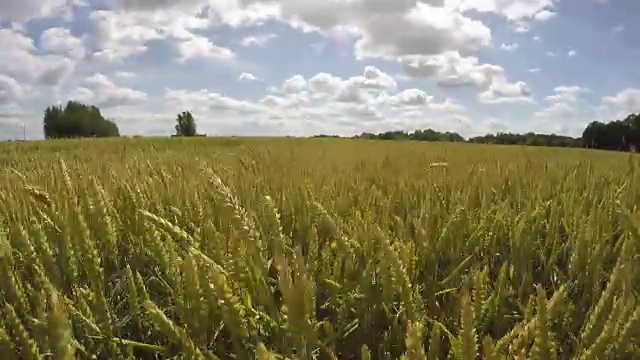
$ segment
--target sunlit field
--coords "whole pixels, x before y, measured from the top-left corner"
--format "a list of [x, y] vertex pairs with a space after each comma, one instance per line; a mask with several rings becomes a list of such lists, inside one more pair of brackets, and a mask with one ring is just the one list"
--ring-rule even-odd
[[640, 157], [623, 153], [586, 150], [464, 144], [334, 139], [173, 139], [71, 140], [0, 145], [0, 317], [0, 352], [2, 359], [497, 359], [640, 359]]

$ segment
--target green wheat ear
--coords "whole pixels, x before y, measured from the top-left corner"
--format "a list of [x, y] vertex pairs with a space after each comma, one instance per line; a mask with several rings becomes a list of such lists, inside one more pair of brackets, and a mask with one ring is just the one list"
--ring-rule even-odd
[[27, 330], [15, 311], [15, 309], [9, 304], [5, 304], [4, 309], [5, 322], [8, 331], [12, 336], [16, 350], [20, 357], [21, 358], [33, 360], [40, 359], [41, 357], [40, 351], [35, 340], [31, 338], [31, 337]]
[[427, 360], [422, 341], [422, 337], [423, 325], [419, 323], [408, 322], [407, 327], [405, 341], [406, 351], [402, 359], [409, 360]]
[[257, 347], [256, 354], [256, 359], [259, 360], [274, 360], [277, 358], [265, 347], [264, 343], [260, 342]]
[[50, 294], [49, 307], [50, 307], [47, 320], [49, 330], [48, 334], [49, 340], [49, 345], [52, 350], [54, 359], [65, 360], [70, 360], [75, 359], [75, 352], [72, 345], [72, 331], [71, 324], [68, 318], [66, 310], [63, 302], [59, 301], [57, 293], [54, 292]]
[[461, 304], [460, 329], [459, 339], [462, 355], [461, 360], [474, 360], [478, 355], [478, 351], [477, 336], [474, 323], [475, 314], [474, 313], [474, 309], [469, 295], [466, 291], [462, 293]]
[[363, 360], [371, 360], [372, 358], [371, 353], [367, 345], [365, 344], [364, 343], [361, 347], [361, 352], [360, 350], [361, 355], [360, 359]]
[[0, 322], [0, 350], [7, 358], [12, 359], [16, 359], [16, 350], [13, 342], [9, 336], [2, 322]]
[[536, 288], [537, 292], [537, 325], [535, 331], [534, 341], [531, 358], [540, 360], [547, 359], [551, 359], [555, 357], [555, 354], [552, 354], [553, 344], [550, 329], [550, 320], [547, 305], [547, 300], [544, 289], [539, 284]]

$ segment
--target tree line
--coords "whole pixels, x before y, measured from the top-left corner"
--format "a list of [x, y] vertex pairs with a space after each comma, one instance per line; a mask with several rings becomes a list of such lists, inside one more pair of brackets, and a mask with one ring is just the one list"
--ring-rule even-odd
[[[640, 114], [631, 114], [622, 120], [617, 120], [606, 123], [598, 121], [594, 121], [587, 125], [580, 137], [575, 137], [553, 134], [543, 134], [530, 132], [522, 134], [506, 132], [499, 132], [465, 139], [456, 132], [440, 132], [430, 129], [411, 132], [401, 131], [389, 131], [376, 134], [365, 133], [352, 137], [359, 139], [398, 140], [439, 141], [479, 143], [488, 144], [519, 145], [556, 147], [579, 147], [623, 151], [640, 151]], [[326, 137], [325, 134], [319, 137]]]
[[[43, 123], [44, 139], [76, 138], [99, 137], [120, 137], [120, 132], [118, 126], [113, 120], [106, 119], [101, 113], [98, 107], [92, 105], [88, 105], [75, 101], [70, 101], [63, 107], [60, 105], [47, 107], [44, 112]], [[196, 122], [190, 111], [183, 111], [177, 115], [175, 128], [176, 134], [173, 136], [204, 136], [197, 133]]]
[[531, 132], [523, 134], [498, 132], [494, 134], [489, 134], [470, 138], [467, 142], [478, 143], [496, 144], [519, 145], [539, 146], [562, 147], [581, 147], [582, 142], [580, 138], [575, 138], [567, 136], [552, 134], [542, 134]]
[[390, 131], [378, 134], [366, 133], [356, 136], [356, 138], [365, 139], [395, 140], [405, 140], [428, 141], [438, 141], [459, 142], [466, 141], [463, 137], [457, 133], [453, 132], [439, 132], [432, 129], [426, 129], [424, 130], [417, 130], [413, 132], [397, 131]]
[[[456, 132], [441, 132], [431, 129], [417, 130], [412, 132], [402, 131], [389, 131], [376, 134], [372, 133], [362, 133], [351, 138], [360, 139], [463, 142], [477, 143], [558, 147], [580, 147], [624, 151], [640, 151], [640, 114], [633, 113], [622, 120], [617, 120], [606, 123], [598, 121], [594, 121], [587, 125], [583, 132], [581, 137], [576, 138], [568, 136], [552, 134], [542, 134], [530, 132], [523, 134], [501, 132], [473, 137], [466, 139]], [[45, 139], [92, 137], [117, 137], [121, 135], [115, 121], [104, 118], [97, 106], [83, 104], [76, 101], [69, 101], [64, 108], [60, 106], [49, 106], [44, 113], [43, 126]], [[175, 136], [184, 137], [205, 136], [198, 134], [195, 119], [190, 111], [183, 111], [176, 116]], [[335, 135], [318, 135], [314, 137], [339, 137]]]

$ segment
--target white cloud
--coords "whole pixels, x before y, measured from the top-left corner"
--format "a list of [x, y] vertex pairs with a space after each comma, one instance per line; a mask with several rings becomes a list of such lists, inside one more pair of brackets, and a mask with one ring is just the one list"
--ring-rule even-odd
[[586, 94], [591, 92], [590, 89], [577, 86], [563, 86], [554, 87], [554, 94], [546, 97], [545, 100], [552, 102], [565, 102], [565, 103], [578, 101], [581, 95]]
[[69, 1], [65, 0], [28, 0], [14, 1], [10, 0], [8, 1], [0, 1], [0, 14], [4, 17], [19, 22], [36, 18], [44, 17], [63, 12], [68, 7]]
[[530, 27], [528, 23], [523, 21], [517, 21], [513, 23], [513, 31], [516, 33], [520, 34], [527, 33], [530, 29]]
[[529, 86], [525, 83], [521, 81], [514, 83], [509, 83], [502, 79], [500, 81], [496, 81], [485, 91], [479, 94], [479, 100], [481, 103], [494, 104], [513, 102], [520, 102], [533, 103], [532, 97], [532, 92]]
[[140, 91], [124, 87], [120, 87], [116, 85], [106, 76], [100, 73], [95, 73], [83, 80], [85, 87], [76, 90], [83, 96], [83, 95], [95, 102], [95, 105], [105, 108], [132, 105], [138, 105], [144, 103], [147, 98], [146, 94]]
[[307, 85], [307, 83], [303, 76], [299, 75], [296, 75], [284, 81], [282, 85], [282, 89], [285, 93], [292, 94], [300, 93]]
[[311, 78], [310, 78], [308, 83], [311, 90], [317, 93], [323, 93], [330, 94], [335, 92], [342, 86], [343, 82], [341, 78], [325, 72], [317, 74]]
[[296, 75], [283, 82], [282, 89], [283, 93], [291, 95], [296, 94], [300, 94], [307, 96], [307, 90], [311, 91], [311, 96], [315, 99], [323, 98], [330, 99], [340, 102], [360, 103], [361, 102], [372, 101], [376, 93], [383, 91], [396, 91], [397, 85], [393, 77], [372, 66], [366, 66], [362, 75], [352, 77], [345, 79], [323, 72], [319, 73], [307, 80], [300, 75]]
[[527, 70], [528, 72], [533, 73], [537, 73], [541, 71], [541, 69], [539, 68], [531, 68]]
[[246, 47], [248, 46], [252, 46], [263, 47], [269, 42], [279, 37], [278, 36], [278, 35], [270, 33], [269, 34], [265, 34], [256, 36], [248, 36], [241, 39], [240, 44], [241, 45]]
[[423, 91], [419, 89], [411, 88], [413, 89], [406, 89], [395, 95], [384, 98], [381, 102], [394, 106], [422, 106], [426, 105], [432, 101], [433, 97], [428, 95]]
[[433, 96], [426, 94], [423, 90], [415, 88], [407, 88], [394, 95], [389, 95], [385, 92], [380, 94], [376, 99], [376, 103], [382, 105], [389, 106], [395, 109], [402, 109], [403, 112], [414, 112], [419, 108], [427, 108], [433, 111], [440, 111], [446, 113], [457, 113], [464, 112], [465, 108], [449, 99], [447, 99], [441, 103], [436, 102]]
[[555, 12], [551, 11], [545, 9], [539, 12], [534, 16], [535, 20], [543, 22], [548, 20], [556, 16], [557, 15]]
[[178, 43], [178, 49], [180, 53], [179, 62], [184, 62], [190, 59], [199, 57], [216, 59], [221, 60], [230, 60], [236, 57], [234, 52], [228, 48], [217, 46], [205, 37], [193, 35], [190, 39]]
[[503, 44], [505, 43], [501, 44], [500, 49], [505, 50], [503, 51], [511, 52], [515, 51], [518, 47], [518, 45], [517, 43], [509, 44]]
[[[307, 31], [317, 31], [334, 38], [341, 34], [346, 34], [344, 40], [351, 39], [356, 40], [356, 53], [359, 58], [370, 57], [394, 58], [406, 55], [434, 55], [448, 50], [459, 51], [464, 54], [473, 53], [489, 45], [491, 38], [491, 31], [481, 22], [464, 16], [455, 7], [443, 7], [443, 0], [432, 0], [417, 2], [413, 0], [400, 0], [396, 1], [378, 0], [331, 1], [301, 0], [278, 0], [272, 1], [250, 0], [236, 1], [223, 1], [213, 7], [212, 11], [220, 21], [232, 26], [237, 26], [244, 22], [236, 19], [238, 13], [257, 12], [259, 7], [263, 14], [255, 17], [260, 19], [275, 18], [288, 22], [293, 27]], [[253, 43], [257, 41], [257, 39], [246, 39], [244, 43]]]
[[356, 83], [359, 87], [363, 88], [374, 89], [386, 89], [393, 90], [398, 86], [393, 78], [393, 77], [385, 73], [379, 69], [373, 66], [366, 66], [363, 75], [350, 78], [348, 81]]
[[138, 75], [134, 73], [127, 71], [117, 71], [113, 74], [117, 77], [124, 78], [134, 78]]
[[619, 24], [611, 29], [612, 32], [616, 33], [620, 33], [624, 31], [625, 30], [625, 26], [623, 24]]
[[492, 117], [488, 117], [490, 118], [485, 119], [482, 124], [482, 127], [486, 129], [488, 133], [506, 132], [510, 130], [510, 126], [509, 125], [506, 121]]
[[556, 53], [553, 51], [549, 51], [545, 54], [549, 57], [556, 57]]
[[11, 50], [0, 52], [0, 68], [4, 73], [12, 76], [17, 80], [35, 81], [42, 85], [51, 86], [56, 85], [66, 78], [72, 71], [74, 67], [74, 62], [67, 57], [55, 54], [41, 55], [37, 53], [33, 40], [20, 32], [10, 29], [0, 29], [0, 48]]
[[568, 51], [567, 56], [569, 57], [573, 57], [577, 55], [577, 52], [574, 50], [572, 49]]
[[243, 81], [247, 82], [254, 81], [258, 81], [261, 79], [250, 73], [244, 72], [240, 74], [238, 78], [238, 81]]
[[634, 88], [627, 88], [614, 95], [605, 97], [602, 100], [604, 104], [615, 109], [628, 113], [640, 113], [640, 89]]
[[80, 39], [75, 37], [71, 34], [69, 29], [56, 27], [58, 28], [50, 28], [44, 31], [40, 36], [40, 49], [51, 53], [69, 56], [70, 58], [81, 59], [85, 56], [85, 47], [83, 41]]
[[402, 60], [403, 69], [407, 75], [418, 78], [435, 77], [438, 81], [438, 85], [446, 87], [456, 87], [473, 85], [482, 88], [487, 88], [493, 80], [493, 77], [503, 72], [505, 70], [497, 65], [483, 64], [479, 64], [479, 60], [475, 57], [462, 57], [458, 52], [447, 52], [440, 55], [430, 56], [407, 57]]
[[133, 14], [123, 12], [105, 11], [95, 11], [90, 14], [89, 18], [95, 22], [96, 34], [94, 39], [95, 45], [99, 50], [93, 55], [102, 60], [111, 62], [121, 60], [128, 57], [141, 54], [147, 51], [147, 42], [151, 40], [157, 40], [163, 37], [159, 31], [152, 26], [147, 25]]
[[[503, 16], [509, 20], [517, 20], [535, 17], [542, 12], [548, 12], [553, 6], [553, 0], [455, 0], [451, 3], [459, 2], [459, 7], [463, 10], [476, 10], [480, 12], [492, 12]], [[543, 17], [548, 15], [542, 15]]]
[[355, 44], [358, 57], [377, 57], [394, 58], [415, 55], [434, 55], [449, 51], [458, 51], [463, 54], [470, 54], [490, 45], [491, 31], [481, 22], [467, 18], [456, 12], [420, 3], [406, 14], [389, 14], [389, 16], [372, 18], [363, 25], [361, 30], [363, 36]]
[[505, 70], [500, 66], [488, 64], [480, 64], [478, 59], [474, 57], [463, 57], [457, 53], [449, 52], [438, 56], [405, 58], [403, 62], [403, 67], [406, 74], [413, 77], [436, 77], [438, 86], [448, 88], [454, 88], [466, 86], [474, 86], [482, 90], [478, 98], [480, 102], [487, 103], [516, 102], [531, 102], [531, 89], [523, 82], [509, 83], [506, 78]]
[[41, 57], [41, 60], [47, 65], [43, 65], [44, 70], [39, 75], [37, 80], [40, 84], [48, 86], [55, 86], [67, 79], [72, 73], [75, 66], [74, 62], [67, 58], [51, 56], [49, 57]]
[[163, 0], [122, 0], [122, 4], [123, 8], [129, 11], [133, 11], [137, 10], [148, 11], [163, 10], [170, 9], [178, 7], [195, 11], [201, 8], [205, 3], [201, 0], [183, 0], [179, 1]]
[[165, 95], [166, 100], [182, 109], [191, 109], [198, 112], [229, 112], [237, 114], [249, 114], [256, 113], [265, 109], [262, 106], [224, 96], [218, 93], [210, 92], [206, 89], [202, 89], [198, 91], [179, 90], [167, 89]]
[[69, 99], [72, 99], [77, 101], [86, 102], [90, 102], [96, 98], [96, 94], [91, 90], [85, 87], [80, 86], [76, 88], [69, 93]]
[[575, 107], [567, 103], [563, 102], [554, 102], [542, 110], [535, 113], [535, 115], [539, 117], [553, 117], [559, 120], [563, 116], [567, 116], [574, 113], [577, 109]]
[[[178, 61], [184, 62], [190, 59], [200, 57], [227, 60], [233, 59], [235, 55], [230, 49], [216, 45], [208, 38], [194, 34], [191, 30], [205, 29], [211, 26], [210, 19], [198, 17], [184, 10], [171, 9], [165, 11], [145, 12], [108, 11], [102, 10], [92, 12], [89, 17], [94, 21], [96, 28], [95, 44], [98, 50], [93, 57], [109, 62], [120, 61], [126, 58], [143, 54], [147, 51], [149, 42], [164, 40], [174, 43], [179, 54]], [[148, 9], [161, 4], [136, 1], [128, 5], [134, 8]]]
[[534, 115], [536, 122], [532, 124], [532, 130], [547, 133], [556, 133], [571, 134], [577, 137], [582, 131], [588, 122], [592, 121], [594, 116], [593, 109], [582, 96], [591, 92], [591, 89], [573, 85], [562, 85], [554, 88], [553, 93], [545, 98], [547, 105], [535, 112]]
[[0, 74], [0, 105], [7, 103], [12, 103], [17, 100], [23, 96], [24, 92], [23, 86], [18, 83], [15, 79], [11, 77], [6, 75]]

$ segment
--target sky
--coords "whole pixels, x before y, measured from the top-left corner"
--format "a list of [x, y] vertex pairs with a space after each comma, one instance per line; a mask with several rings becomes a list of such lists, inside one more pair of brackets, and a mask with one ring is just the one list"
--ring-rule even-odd
[[0, 0], [0, 139], [43, 138], [42, 118], [45, 107], [74, 100], [98, 106], [106, 117], [117, 122], [122, 135], [172, 135], [178, 112], [192, 111], [200, 133], [211, 135], [269, 136], [331, 134], [347, 136], [367, 132], [426, 129], [457, 132], [466, 137], [499, 131], [552, 133], [579, 136], [590, 121], [612, 121], [640, 111], [640, 72], [637, 65], [640, 54], [640, 0], [164, 0]]

